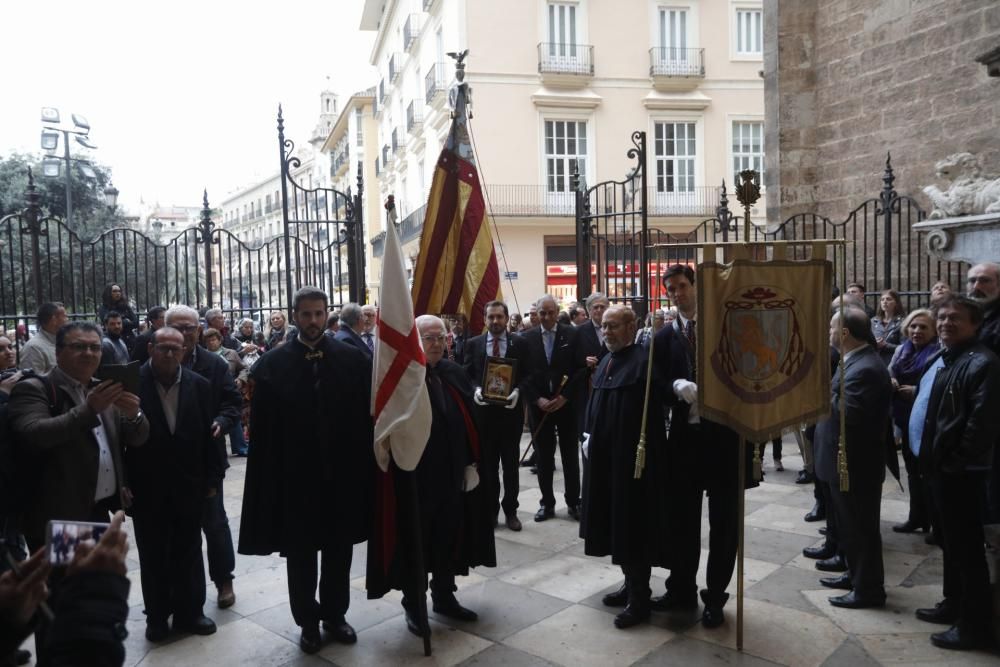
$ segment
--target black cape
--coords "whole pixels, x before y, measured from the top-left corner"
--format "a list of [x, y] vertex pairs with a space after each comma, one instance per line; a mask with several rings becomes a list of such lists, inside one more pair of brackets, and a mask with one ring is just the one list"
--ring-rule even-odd
[[238, 552], [249, 555], [267, 555], [275, 552], [364, 542], [370, 533], [374, 472], [373, 427], [369, 403], [371, 367], [359, 350], [323, 335], [313, 352], [296, 339], [264, 354], [252, 369], [253, 391], [250, 426], [252, 443], [247, 464]]
[[593, 375], [593, 387], [587, 409], [585, 432], [590, 434], [588, 453], [584, 460], [582, 511], [580, 535], [585, 541], [585, 554], [593, 556], [612, 556], [612, 562], [622, 565], [641, 564], [669, 567], [668, 554], [666, 436], [661, 399], [654, 390], [650, 398], [647, 417], [645, 466], [640, 480], [634, 479], [635, 457], [641, 429], [645, 393], [648, 350], [635, 344], [603, 357]]
[[[450, 566], [453, 573], [465, 576], [470, 568], [479, 566], [496, 567], [496, 557], [491, 504], [482, 483], [468, 493], [462, 490], [465, 466], [482, 461], [479, 438], [471, 397], [474, 390], [461, 366], [442, 358], [434, 369], [428, 368], [428, 376], [435, 375], [441, 382], [440, 403], [431, 395], [433, 421], [431, 435], [417, 468], [411, 472], [402, 471], [391, 461], [388, 473], [377, 472], [375, 498], [375, 526], [368, 548], [366, 589], [369, 599], [382, 598], [390, 589], [413, 590], [422, 586], [423, 582], [414, 580], [413, 553], [413, 522], [420, 522], [425, 572], [430, 571], [440, 550], [429, 543], [428, 526], [432, 519], [440, 522], [441, 516], [430, 516], [436, 512], [453, 512], [448, 521], [456, 532]], [[416, 492], [418, 512], [414, 512], [412, 496]]]

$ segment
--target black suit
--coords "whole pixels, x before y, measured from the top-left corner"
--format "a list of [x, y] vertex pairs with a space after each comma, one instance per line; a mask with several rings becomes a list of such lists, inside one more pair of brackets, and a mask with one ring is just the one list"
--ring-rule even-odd
[[[708, 494], [709, 534], [709, 552], [706, 570], [706, 589], [700, 594], [706, 605], [722, 606], [729, 597], [725, 591], [731, 581], [736, 561], [740, 517], [738, 513], [739, 473], [739, 436], [727, 427], [703, 418], [697, 423], [689, 423], [690, 406], [675, 394], [672, 383], [678, 379], [697, 381], [694, 350], [681, 330], [679, 317], [673, 324], [663, 327], [654, 337], [654, 377], [666, 405], [671, 408], [670, 429], [668, 438], [670, 519], [674, 534], [673, 566], [666, 586], [671, 596], [695, 603], [697, 588], [696, 578], [701, 552], [702, 495]], [[752, 444], [747, 443], [743, 453], [745, 460], [752, 461]], [[748, 473], [746, 487], [757, 485]]]
[[214, 415], [211, 408], [211, 387], [209, 382], [192, 371], [181, 368], [174, 433], [170, 432], [151, 366], [147, 363], [141, 368], [139, 396], [142, 408], [150, 422], [150, 436], [144, 447], [127, 449], [125, 457], [134, 503], [135, 532], [141, 567], [141, 582], [148, 623], [164, 623], [172, 613], [176, 624], [201, 618], [205, 599], [205, 576], [201, 553], [201, 516], [204, 499], [210, 489], [219, 490], [224, 471], [222, 458], [210, 435], [210, 429]]
[[[475, 406], [479, 421], [483, 464], [480, 471], [495, 517], [500, 507], [500, 490], [499, 465], [503, 467], [503, 485], [504, 493], [502, 505], [505, 515], [515, 515], [518, 507], [519, 475], [519, 444], [523, 430], [524, 414], [522, 394], [517, 405], [512, 410], [500, 405]], [[493, 349], [487, 350], [487, 340], [490, 334], [484, 334], [468, 339], [464, 346], [465, 372], [474, 386], [482, 385], [487, 352], [491, 357]], [[528, 352], [525, 342], [518, 336], [506, 333], [507, 345], [503, 357], [516, 361], [515, 379], [517, 388], [522, 389], [528, 369]]]
[[577, 365], [584, 369], [582, 378], [579, 384], [576, 399], [577, 426], [579, 434], [584, 433], [585, 413], [590, 396], [591, 384], [591, 378], [594, 369], [589, 368], [586, 363], [586, 358], [590, 356], [596, 357], [600, 362], [609, 351], [597, 333], [597, 329], [592, 320], [588, 320], [575, 328], [577, 340]]
[[540, 398], [554, 398], [564, 376], [568, 378], [560, 393], [568, 402], [556, 412], [549, 413], [535, 439], [536, 458], [539, 486], [542, 493], [541, 506], [554, 510], [553, 475], [555, 467], [556, 431], [559, 435], [559, 446], [564, 473], [565, 497], [568, 506], [577, 507], [580, 500], [580, 477], [578, 432], [575, 399], [585, 370], [577, 365], [576, 338], [574, 327], [557, 323], [550, 362], [546, 356], [541, 327], [534, 328], [523, 335], [527, 350], [531, 374], [525, 377], [523, 388], [524, 399], [529, 408], [528, 415], [533, 432], [538, 429], [544, 413], [535, 402]]
[[844, 363], [844, 384], [847, 464], [849, 476], [849, 492], [840, 491], [837, 461], [840, 430], [840, 368], [835, 373], [831, 382], [832, 399], [830, 417], [816, 425], [815, 470], [817, 477], [828, 485], [833, 506], [826, 509], [835, 512], [837, 538], [850, 568], [853, 590], [857, 596], [876, 599], [884, 598], [884, 571], [881, 546], [880, 515], [882, 484], [885, 478], [886, 452], [886, 438], [892, 393], [891, 382], [886, 367], [875, 348], [866, 346], [848, 355]]
[[353, 330], [350, 326], [342, 325], [338, 332], [333, 336], [334, 340], [342, 342], [355, 347], [362, 352], [370, 362], [373, 356], [373, 350], [369, 348], [367, 344], [363, 338]]

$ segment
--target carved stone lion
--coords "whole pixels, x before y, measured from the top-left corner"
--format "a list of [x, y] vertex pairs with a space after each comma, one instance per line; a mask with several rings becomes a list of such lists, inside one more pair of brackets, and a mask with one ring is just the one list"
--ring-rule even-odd
[[931, 199], [933, 210], [928, 218], [935, 219], [1000, 212], [1000, 178], [982, 175], [982, 166], [977, 156], [967, 152], [951, 154], [944, 159], [937, 162], [935, 166], [937, 176], [952, 181], [950, 186], [945, 192], [933, 185], [925, 187], [922, 191]]

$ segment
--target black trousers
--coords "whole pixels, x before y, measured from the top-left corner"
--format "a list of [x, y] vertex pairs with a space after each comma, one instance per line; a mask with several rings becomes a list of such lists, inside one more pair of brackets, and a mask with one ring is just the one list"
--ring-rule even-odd
[[158, 510], [146, 510], [138, 506], [134, 513], [134, 531], [139, 554], [141, 583], [147, 619], [147, 623], [164, 623], [172, 613], [175, 623], [191, 621], [202, 616], [206, 595], [206, 581], [201, 549], [200, 505], [194, 504], [187, 512], [165, 507]]
[[[294, 621], [300, 627], [316, 627], [321, 620], [336, 620], [344, 616], [349, 606], [350, 571], [354, 545], [347, 543], [328, 546], [319, 551], [314, 548], [291, 548], [286, 551], [286, 563], [290, 606]], [[319, 601], [316, 600], [317, 578], [317, 556], [321, 556], [319, 570]]]
[[[541, 505], [547, 508], [554, 508], [553, 476], [555, 468], [556, 433], [558, 433], [558, 446], [560, 451], [564, 477], [564, 497], [568, 506], [575, 507], [580, 503], [580, 478], [579, 445], [577, 429], [576, 412], [570, 404], [548, 415], [535, 440], [537, 475], [540, 489], [542, 494]], [[532, 408], [533, 427], [536, 428], [545, 413]]]
[[[481, 482], [486, 490], [486, 497], [492, 499], [494, 516], [502, 506], [505, 515], [515, 514], [519, 505], [518, 501], [519, 483], [519, 445], [523, 429], [523, 411], [520, 405], [511, 410], [501, 407], [491, 407], [480, 408], [481, 421], [483, 428], [481, 432], [481, 441], [483, 461], [480, 470]], [[501, 467], [502, 469], [502, 503], [501, 498]]]
[[839, 553], [843, 553], [840, 547], [840, 542], [838, 538], [838, 528], [837, 515], [833, 508], [831, 485], [817, 478], [814, 483], [814, 496], [818, 505], [825, 511], [827, 532], [826, 535], [826, 543], [831, 546]]
[[[776, 462], [782, 459], [782, 437], [777, 437], [772, 440], [772, 459]], [[757, 445], [758, 449], [758, 457], [763, 460], [765, 451], [767, 444], [765, 441]]]
[[879, 598], [884, 596], [884, 569], [880, 528], [880, 512], [882, 485], [880, 480], [859, 480], [851, 476], [849, 492], [841, 492], [838, 483], [829, 483], [832, 505], [827, 510], [829, 516], [831, 508], [836, 515], [835, 521], [838, 543], [847, 561], [855, 594], [864, 597]]
[[927, 497], [926, 485], [922, 478], [918, 458], [910, 451], [907, 429], [903, 429], [902, 450], [905, 468], [908, 480], [909, 502], [908, 521], [922, 527], [929, 527], [930, 523], [929, 501]]
[[988, 473], [984, 471], [953, 474], [937, 473], [930, 475], [932, 498], [941, 519], [940, 531], [943, 541], [944, 563], [943, 590], [945, 599], [959, 608], [960, 616], [958, 624], [961, 629], [977, 632], [988, 632], [991, 625], [992, 609], [991, 589], [984, 545], [983, 516], [983, 501], [986, 492]]
[[621, 566], [625, 581], [628, 594], [628, 603], [641, 605], [649, 602], [651, 591], [650, 587], [651, 567], [649, 564], [632, 564]]

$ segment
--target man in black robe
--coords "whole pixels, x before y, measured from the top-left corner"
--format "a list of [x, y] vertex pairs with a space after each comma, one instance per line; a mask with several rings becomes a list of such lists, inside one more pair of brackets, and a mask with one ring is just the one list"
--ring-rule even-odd
[[[434, 613], [445, 617], [470, 622], [478, 618], [475, 612], [462, 606], [455, 597], [455, 575], [467, 575], [470, 566], [496, 567], [495, 543], [493, 536], [493, 500], [479, 483], [476, 467], [481, 458], [478, 435], [471, 398], [474, 390], [461, 366], [444, 358], [447, 332], [443, 320], [431, 315], [422, 315], [415, 320], [426, 358], [426, 383], [432, 411], [431, 433], [416, 469], [411, 472], [402, 471], [393, 464], [383, 482], [391, 481], [397, 501], [394, 514], [395, 534], [391, 537], [383, 534], [392, 528], [387, 522], [382, 524], [369, 544], [367, 587], [369, 598], [381, 598], [391, 587], [402, 590], [407, 626], [412, 633], [423, 636], [418, 613], [419, 597], [424, 595], [424, 574], [431, 574], [430, 586]], [[413, 521], [419, 521], [423, 558], [423, 572], [414, 572], [412, 526]], [[387, 559], [383, 559], [383, 550], [389, 542], [396, 544]], [[416, 512], [408, 491], [416, 483]]]
[[[254, 444], [248, 459], [238, 552], [249, 555], [267, 555], [279, 551], [286, 557], [290, 604], [295, 623], [302, 628], [300, 647], [312, 654], [321, 648], [319, 622], [340, 643], [355, 643], [356, 635], [344, 617], [349, 604], [349, 577], [353, 545], [366, 541], [370, 532], [372, 487], [374, 473], [373, 430], [369, 404], [371, 365], [359, 350], [324, 335], [328, 303], [326, 294], [317, 288], [303, 287], [295, 295], [293, 309], [298, 337], [263, 356], [254, 366], [251, 378], [254, 388], [251, 410], [251, 430]], [[315, 599], [317, 578], [317, 551], [322, 553], [318, 603]]]
[[647, 620], [650, 614], [650, 566], [666, 566], [665, 552], [668, 535], [664, 522], [667, 499], [663, 465], [666, 452], [666, 438], [660, 398], [651, 396], [646, 424], [645, 466], [639, 479], [634, 478], [636, 455], [642, 423], [647, 371], [647, 350], [634, 344], [636, 329], [635, 314], [622, 306], [611, 306], [603, 316], [602, 329], [609, 353], [596, 368], [585, 424], [582, 514], [580, 534], [585, 541], [585, 554], [593, 556], [612, 556], [612, 562], [621, 566], [626, 581], [619, 590], [604, 597], [604, 605], [625, 606], [625, 610], [614, 618], [615, 627], [625, 629]]

